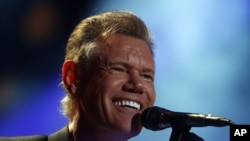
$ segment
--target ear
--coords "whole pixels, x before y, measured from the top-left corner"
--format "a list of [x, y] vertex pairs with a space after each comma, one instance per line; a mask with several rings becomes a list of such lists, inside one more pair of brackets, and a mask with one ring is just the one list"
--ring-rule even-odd
[[75, 62], [72, 61], [72, 60], [68, 60], [64, 62], [62, 69], [62, 79], [65, 86], [67, 90], [71, 93], [75, 93], [76, 89], [76, 88], [75, 84], [77, 79], [76, 76], [76, 66]]

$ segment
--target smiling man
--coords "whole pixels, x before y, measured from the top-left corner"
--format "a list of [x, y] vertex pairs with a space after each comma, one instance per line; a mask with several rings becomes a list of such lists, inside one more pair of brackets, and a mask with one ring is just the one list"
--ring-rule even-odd
[[138, 17], [131, 13], [127, 12], [120, 12], [109, 12], [90, 17], [84, 20], [76, 27], [68, 41], [66, 57], [62, 70], [63, 83], [67, 92], [66, 96], [62, 101], [64, 108], [64, 113], [69, 117], [70, 121], [68, 128], [71, 137], [76, 141], [84, 140], [91, 141], [124, 141], [139, 134], [142, 127], [140, 123], [140, 115], [144, 109], [153, 105], [155, 100], [154, 79], [155, 66], [153, 58], [152, 43], [149, 31], [143, 22]]
[[69, 125], [48, 136], [40, 135], [6, 138], [0, 138], [0, 141], [125, 141], [139, 134], [142, 128], [140, 121], [140, 116], [143, 110], [153, 105], [155, 100], [154, 78], [155, 66], [153, 56], [153, 45], [149, 30], [141, 19], [132, 13], [119, 11], [107, 12], [92, 16], [82, 20], [75, 28], [69, 38], [66, 49], [65, 60], [62, 67], [62, 85], [66, 93], [65, 97], [61, 101], [63, 114], [69, 118]]

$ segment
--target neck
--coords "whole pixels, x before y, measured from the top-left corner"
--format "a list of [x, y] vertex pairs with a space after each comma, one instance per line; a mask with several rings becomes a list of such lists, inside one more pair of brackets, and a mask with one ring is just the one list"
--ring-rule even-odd
[[76, 116], [70, 121], [69, 126], [69, 131], [72, 136], [73, 136], [74, 140], [75, 141], [113, 141], [124, 141], [128, 140], [128, 138], [122, 134], [116, 131], [111, 131], [110, 129], [102, 128], [98, 126], [94, 126], [96, 125], [92, 123], [94, 122], [89, 121], [86, 119], [85, 121], [81, 121], [79, 117], [77, 116]]

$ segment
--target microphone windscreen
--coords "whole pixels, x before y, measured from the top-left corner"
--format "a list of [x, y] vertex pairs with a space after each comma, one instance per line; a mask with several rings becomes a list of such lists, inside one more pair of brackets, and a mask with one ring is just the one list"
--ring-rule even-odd
[[142, 112], [141, 119], [141, 124], [146, 128], [154, 131], [161, 130], [162, 130], [171, 126], [170, 121], [169, 123], [169, 118], [165, 116], [167, 115], [163, 112], [167, 110], [165, 109], [164, 109], [157, 107], [151, 107], [146, 109]]

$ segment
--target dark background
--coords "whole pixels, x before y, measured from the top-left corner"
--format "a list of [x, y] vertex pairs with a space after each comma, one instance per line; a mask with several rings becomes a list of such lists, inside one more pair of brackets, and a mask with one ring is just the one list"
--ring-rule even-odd
[[[82, 19], [93, 14], [109, 10], [129, 10], [141, 17], [152, 31], [155, 41], [155, 47], [156, 75], [155, 84], [157, 96], [155, 105], [175, 111], [211, 114], [226, 117], [239, 124], [250, 124], [250, 53], [250, 12], [248, 0], [192, 0], [188, 1], [178, 0], [161, 0], [157, 1], [153, 0], [139, 0], [135, 1], [121, 0], [86, 1], [66, 0], [0, 0], [0, 7], [0, 131], [0, 136], [12, 136], [36, 134], [49, 134], [66, 125], [68, 120], [60, 114], [60, 100], [64, 95], [63, 89], [58, 85], [61, 81], [61, 66], [63, 62], [67, 40], [75, 25]], [[214, 127], [194, 128], [191, 129], [205, 140], [229, 140], [229, 127], [218, 128]], [[144, 129], [141, 134], [132, 140], [168, 140], [172, 129], [155, 132]]]
[[[20, 113], [25, 113], [25, 108], [29, 109], [31, 112], [34, 107], [34, 113], [41, 113], [34, 116], [34, 120], [43, 115], [45, 111], [36, 111], [39, 109], [36, 104], [32, 102], [34, 98], [40, 99], [49, 95], [53, 95], [53, 88], [61, 89], [57, 86], [60, 82], [61, 78], [61, 66], [63, 62], [67, 40], [75, 25], [82, 19], [91, 14], [90, 10], [95, 3], [93, 0], [83, 0], [81, 1], [73, 0], [12, 0], [8, 1], [2, 0], [0, 3], [0, 49], [0, 134], [2, 125], [9, 125], [10, 117], [20, 116]], [[59, 97], [63, 97], [63, 91], [61, 91], [61, 95], [57, 93], [54, 93], [55, 96]], [[49, 108], [50, 108], [45, 99], [43, 106]], [[26, 124], [32, 124], [32, 120], [30, 123], [23, 123], [22, 127]], [[15, 130], [10, 131], [15, 135]], [[59, 102], [54, 104], [56, 104], [58, 108]], [[54, 113], [58, 112], [57, 108]]]

